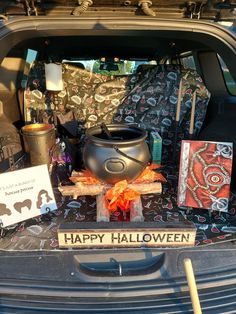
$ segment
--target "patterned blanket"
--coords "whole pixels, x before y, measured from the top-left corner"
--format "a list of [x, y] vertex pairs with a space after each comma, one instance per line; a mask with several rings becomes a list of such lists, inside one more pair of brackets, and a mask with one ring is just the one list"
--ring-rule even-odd
[[[194, 209], [186, 211], [186, 209], [178, 207], [176, 202], [177, 170], [175, 166], [171, 165], [166, 165], [161, 172], [167, 177], [167, 182], [163, 187], [163, 192], [161, 195], [155, 194], [146, 195], [142, 197], [145, 221], [152, 221], [156, 222], [158, 228], [158, 222], [168, 222], [186, 219], [193, 222], [197, 229], [196, 246], [203, 245], [212, 245], [218, 242], [230, 241], [236, 239], [236, 195], [231, 194], [229, 208], [227, 213], [214, 212], [210, 214], [207, 210], [199, 209]], [[41, 216], [35, 218], [2, 230], [2, 236], [0, 240], [0, 250], [18, 251], [47, 250], [58, 250], [57, 231], [59, 224], [63, 222], [87, 222], [96, 221], [96, 199], [93, 197], [81, 197], [77, 199], [66, 197], [62, 197], [57, 188], [54, 188], [54, 193], [57, 201], [58, 211]], [[125, 221], [129, 220], [129, 214], [119, 211], [115, 211], [111, 217], [111, 221]]]

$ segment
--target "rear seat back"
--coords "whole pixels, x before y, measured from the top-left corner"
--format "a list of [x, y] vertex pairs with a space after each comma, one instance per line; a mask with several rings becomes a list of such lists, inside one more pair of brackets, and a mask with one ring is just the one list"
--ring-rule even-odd
[[25, 91], [24, 92], [24, 115], [26, 123], [42, 123], [40, 122], [49, 123], [53, 123], [53, 94], [46, 90], [45, 77], [45, 72], [44, 63], [35, 61], [30, 70]]
[[197, 94], [194, 127], [194, 136], [197, 136], [202, 126], [205, 117], [210, 95], [201, 78], [196, 71], [183, 69], [178, 65], [160, 65], [144, 69], [140, 74], [133, 89], [129, 93], [118, 108], [117, 112], [114, 116], [113, 121], [117, 123], [134, 123], [149, 131], [158, 131], [163, 140], [163, 160], [169, 160], [173, 154], [172, 150], [174, 146], [175, 119], [180, 80], [182, 77], [182, 97], [180, 119], [178, 130], [177, 139], [178, 144], [177, 149], [179, 149], [180, 142], [184, 138], [188, 138], [193, 93], [196, 89]]
[[[159, 132], [163, 138], [163, 143], [166, 148], [166, 152], [171, 153], [171, 148], [173, 141], [174, 124], [180, 79], [182, 78], [183, 82], [180, 124], [178, 135], [180, 140], [188, 135], [193, 91], [197, 90], [197, 99], [196, 106], [194, 135], [198, 134], [204, 120], [210, 95], [196, 71], [190, 70], [183, 70], [179, 65], [159, 65], [146, 68], [140, 72], [132, 75], [116, 76], [115, 77], [93, 73], [70, 64], [63, 64], [63, 77], [65, 90], [57, 94], [58, 98], [64, 102], [68, 111], [72, 110], [81, 127], [87, 128], [105, 121], [107, 123], [127, 123], [136, 124], [149, 131], [154, 130]], [[44, 64], [38, 61], [31, 69], [25, 94], [25, 118], [27, 122], [47, 122], [51, 123], [55, 122], [55, 113], [58, 109], [53, 98], [53, 92], [46, 91], [45, 86]]]
[[[79, 123], [84, 124], [86, 128], [90, 127], [103, 121], [111, 124], [115, 110], [122, 102], [122, 100], [130, 90], [132, 86], [129, 76], [124, 76], [114, 77], [93, 73], [70, 64], [63, 64], [63, 78], [65, 90], [56, 94], [57, 98], [61, 98], [64, 102], [68, 110], [73, 110]], [[55, 116], [54, 112], [58, 109], [53, 98], [55, 98], [55, 93], [46, 90], [45, 85], [44, 63], [40, 62], [36, 62], [33, 66], [28, 78], [27, 87], [24, 94], [25, 120], [27, 123], [46, 122], [53, 123]]]
[[66, 86], [68, 97], [68, 105], [74, 108], [78, 121], [84, 122], [86, 128], [93, 126], [102, 122], [111, 123], [118, 106], [122, 103], [122, 101], [131, 90], [130, 77], [126, 75], [122, 76], [110, 76], [94, 73], [74, 66], [70, 64], [63, 64], [64, 72], [63, 77]]

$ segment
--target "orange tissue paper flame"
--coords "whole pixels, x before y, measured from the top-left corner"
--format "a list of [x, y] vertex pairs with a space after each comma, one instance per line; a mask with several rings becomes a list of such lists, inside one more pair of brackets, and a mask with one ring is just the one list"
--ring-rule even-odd
[[136, 184], [137, 183], [150, 183], [156, 181], [166, 182], [166, 180], [163, 175], [152, 170], [154, 170], [160, 168], [160, 165], [155, 164], [151, 164], [151, 165], [146, 167], [139, 177], [132, 182], [132, 183]]
[[107, 191], [105, 195], [105, 199], [107, 203], [107, 206], [110, 211], [114, 211], [118, 209], [119, 208], [124, 211], [128, 211], [130, 207], [130, 202], [138, 198], [140, 194], [136, 191], [132, 189], [128, 188], [128, 183], [125, 179], [121, 181], [117, 182], [114, 186]]

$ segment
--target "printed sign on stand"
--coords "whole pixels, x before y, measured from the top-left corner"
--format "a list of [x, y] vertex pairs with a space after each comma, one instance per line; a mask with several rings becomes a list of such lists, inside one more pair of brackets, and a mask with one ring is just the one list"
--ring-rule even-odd
[[52, 211], [57, 209], [48, 171], [47, 165], [41, 165], [39, 166], [33, 167], [6, 173], [0, 174], [0, 219], [1, 227], [5, 227]]

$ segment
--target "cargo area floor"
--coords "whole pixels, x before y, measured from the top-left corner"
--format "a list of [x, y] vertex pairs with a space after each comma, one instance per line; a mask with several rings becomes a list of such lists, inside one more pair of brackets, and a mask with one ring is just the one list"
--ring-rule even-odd
[[[163, 173], [167, 179], [167, 183], [163, 184], [163, 190], [162, 194], [150, 194], [142, 196], [143, 210], [145, 221], [156, 221], [158, 229], [158, 222], [177, 222], [181, 220], [186, 219], [194, 223], [197, 229], [197, 233], [195, 246], [206, 245], [212, 245], [219, 242], [231, 241], [236, 239], [236, 194], [231, 193], [228, 211], [228, 213], [210, 212], [204, 209], [190, 209], [188, 210], [178, 207], [176, 201], [176, 195], [178, 176], [176, 169], [172, 166], [166, 166]], [[93, 197], [80, 197], [76, 200], [69, 197], [63, 197], [56, 187], [54, 193], [58, 207], [56, 211], [29, 220], [7, 228], [8, 229], [2, 229], [0, 241], [0, 250], [19, 251], [58, 250], [57, 229], [61, 223], [70, 222], [88, 222], [96, 221], [96, 199]], [[129, 221], [129, 214], [121, 211], [117, 211], [111, 214], [110, 221]]]

